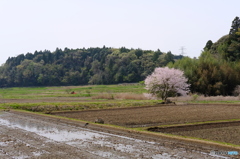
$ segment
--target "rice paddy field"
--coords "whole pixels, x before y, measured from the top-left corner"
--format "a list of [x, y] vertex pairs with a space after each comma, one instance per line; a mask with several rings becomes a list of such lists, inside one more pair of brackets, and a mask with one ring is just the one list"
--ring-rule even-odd
[[23, 110], [45, 114], [88, 122], [93, 124], [96, 119], [100, 118], [104, 120], [104, 124], [115, 127], [120, 127], [130, 129], [137, 131], [142, 131], [179, 136], [185, 138], [192, 138], [200, 140], [205, 140], [218, 143], [232, 145], [236, 147], [240, 147], [240, 140], [239, 136], [240, 132], [240, 97], [225, 97], [221, 96], [213, 97], [204, 97], [200, 95], [193, 94], [186, 97], [179, 97], [169, 98], [177, 104], [159, 104], [163, 101], [149, 99], [143, 94], [147, 92], [142, 84], [122, 84], [118, 85], [98, 85], [76, 86], [50, 87], [36, 87], [14, 88], [0, 88], [0, 109], [7, 111], [12, 109]]
[[240, 145], [240, 105], [234, 104], [190, 104], [186, 105], [169, 105], [165, 106], [161, 105], [138, 107], [112, 109], [98, 110], [83, 111], [67, 112], [63, 112], [53, 113], [54, 115], [94, 122], [95, 119], [100, 118], [104, 120], [105, 124], [116, 125], [124, 127], [139, 128], [149, 130], [149, 131], [165, 133], [176, 135], [193, 137], [222, 142], [233, 144]]

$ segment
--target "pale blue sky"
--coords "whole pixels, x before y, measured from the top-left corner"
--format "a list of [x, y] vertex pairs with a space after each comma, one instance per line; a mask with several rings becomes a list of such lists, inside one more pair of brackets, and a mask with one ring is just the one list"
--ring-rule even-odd
[[104, 46], [118, 48], [124, 46], [128, 48], [138, 48], [150, 50], [155, 50], [159, 49], [164, 52], [170, 51], [174, 54], [178, 55], [181, 53], [180, 48], [184, 45], [186, 54], [188, 57], [198, 57], [202, 50], [208, 40], [216, 41], [221, 37], [229, 32], [232, 20], [237, 16], [240, 16], [239, 8], [240, 4], [240, 0], [0, 0], [0, 64], [4, 63], [9, 56], [12, 57], [28, 52], [32, 53], [36, 50], [49, 50], [54, 51], [57, 47], [63, 49], [66, 47], [75, 49], [77, 48], [100, 47]]

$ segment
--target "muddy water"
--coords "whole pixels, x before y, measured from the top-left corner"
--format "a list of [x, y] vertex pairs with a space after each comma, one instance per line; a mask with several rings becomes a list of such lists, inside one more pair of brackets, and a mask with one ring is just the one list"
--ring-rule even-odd
[[[73, 158], [84, 158], [78, 156], [78, 153], [83, 154], [85, 158], [151, 158], [155, 159], [164, 158], [164, 159], [171, 158], [227, 158], [222, 156], [211, 156], [208, 154], [196, 151], [187, 151], [183, 148], [169, 148], [164, 146], [160, 143], [145, 141], [124, 136], [121, 136], [92, 130], [87, 128], [78, 127], [64, 123], [49, 122], [35, 118], [28, 118], [30, 117], [9, 113], [2, 113], [0, 116], [0, 135], [7, 139], [0, 141], [0, 153], [2, 152], [0, 158], [44, 158], [49, 155], [66, 159], [69, 152]], [[16, 152], [16, 142], [23, 143], [26, 148], [18, 148]], [[48, 144], [52, 144], [55, 149], [51, 150], [46, 148]], [[40, 142], [41, 146], [38, 147], [39, 143], [35, 143], [32, 138], [37, 138], [36, 142]], [[67, 147], [60, 151], [58, 147]], [[7, 132], [10, 134], [4, 134], [3, 129]], [[28, 152], [30, 148], [32, 152]], [[11, 134], [11, 131], [16, 132]], [[26, 137], [26, 139], [20, 139]], [[29, 134], [25, 136], [24, 134]]]

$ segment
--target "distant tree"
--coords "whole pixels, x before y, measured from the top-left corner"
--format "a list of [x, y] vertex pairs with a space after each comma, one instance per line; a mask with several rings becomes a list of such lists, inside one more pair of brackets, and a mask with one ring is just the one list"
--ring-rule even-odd
[[157, 61], [157, 60], [162, 53], [159, 49], [155, 52], [154, 53], [152, 59], [154, 62]]
[[236, 31], [237, 33], [238, 29], [239, 27], [240, 29], [240, 21], [239, 17], [234, 17], [236, 18], [232, 21], [232, 25], [230, 30], [229, 35], [234, 35]]
[[136, 51], [135, 49], [135, 53], [138, 58], [143, 55], [143, 51], [141, 49], [137, 49]]
[[204, 50], [209, 50], [213, 44], [214, 43], [210, 40], [208, 40], [208, 43], [207, 41], [205, 48], [204, 46]]
[[129, 52], [130, 50], [124, 47], [122, 47], [119, 49], [121, 53], [125, 52]]
[[183, 75], [183, 71], [177, 69], [165, 67], [163, 68], [159, 67], [157, 68], [156, 68], [152, 74], [148, 76], [147, 77], [145, 80], [146, 89], [148, 90], [150, 94], [159, 98], [166, 101], [166, 100], [169, 96], [173, 96], [178, 94], [185, 95], [189, 92], [189, 84], [187, 84], [188, 79]]
[[32, 60], [34, 56], [33, 54], [29, 53], [28, 52], [25, 56], [25, 59]]
[[166, 54], [164, 59], [166, 60], [166, 64], [164, 65], [167, 65], [167, 63], [172, 62], [174, 63], [174, 56], [171, 52], [170, 50], [169, 52], [166, 53], [168, 54]]

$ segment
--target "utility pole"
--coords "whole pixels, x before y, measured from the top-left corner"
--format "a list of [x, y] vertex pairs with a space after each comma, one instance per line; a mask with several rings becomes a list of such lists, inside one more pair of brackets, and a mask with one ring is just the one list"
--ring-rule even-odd
[[180, 55], [184, 56], [184, 54], [186, 54], [185, 50], [187, 49], [183, 46], [180, 47], [182, 48], [178, 49], [181, 51]]

